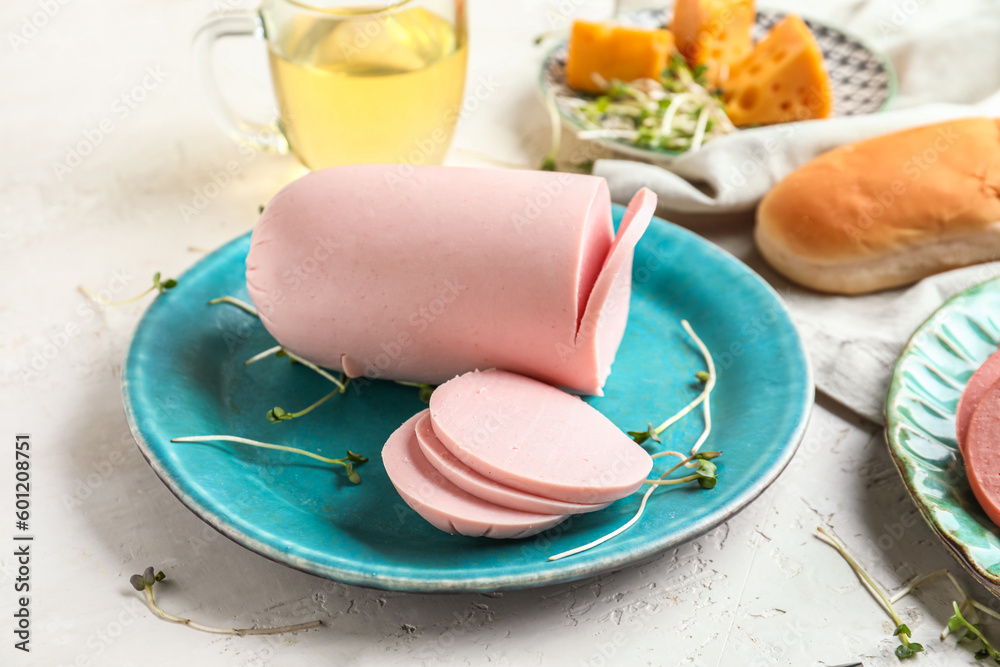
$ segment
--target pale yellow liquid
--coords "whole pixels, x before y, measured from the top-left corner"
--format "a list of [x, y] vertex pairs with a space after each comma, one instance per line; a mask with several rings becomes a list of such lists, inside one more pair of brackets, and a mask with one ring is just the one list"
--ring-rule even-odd
[[280, 110], [280, 120], [293, 152], [310, 169], [354, 163], [388, 163], [439, 164], [444, 158], [460, 111], [468, 50], [464, 36], [456, 33], [452, 23], [422, 8], [411, 8], [388, 16], [328, 17], [297, 16], [284, 26], [280, 38], [271, 42], [269, 52], [271, 70]]

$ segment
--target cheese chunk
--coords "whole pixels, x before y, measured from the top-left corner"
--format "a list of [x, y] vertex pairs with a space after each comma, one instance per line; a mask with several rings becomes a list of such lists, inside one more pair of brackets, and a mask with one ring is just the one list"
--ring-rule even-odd
[[595, 80], [595, 74], [607, 81], [617, 79], [627, 82], [643, 78], [658, 80], [669, 56], [674, 50], [674, 38], [668, 30], [654, 30], [610, 24], [577, 21], [573, 23], [566, 64], [566, 79], [569, 86], [576, 90], [600, 94], [604, 90]]
[[719, 86], [727, 79], [732, 66], [744, 59], [752, 51], [752, 30], [755, 20], [754, 0], [677, 0], [674, 6], [673, 20], [670, 26], [675, 38], [678, 51], [683, 55], [691, 67], [703, 65], [707, 68], [706, 75], [709, 82]]
[[797, 15], [788, 15], [776, 25], [747, 58], [733, 67], [730, 78], [723, 86], [727, 114], [736, 126], [761, 125], [828, 117], [832, 114], [833, 98], [830, 80], [817, 42], [806, 24]]

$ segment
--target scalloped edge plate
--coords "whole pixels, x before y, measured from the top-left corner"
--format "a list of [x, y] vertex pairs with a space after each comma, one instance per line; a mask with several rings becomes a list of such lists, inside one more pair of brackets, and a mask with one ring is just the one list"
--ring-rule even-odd
[[1000, 277], [972, 287], [948, 300], [914, 332], [895, 365], [886, 402], [886, 439], [889, 451], [907, 490], [926, 521], [963, 567], [994, 595], [1000, 597], [1000, 530], [981, 509], [969, 486], [955, 436], [955, 413], [962, 390], [972, 374], [1000, 344], [1000, 325], [990, 314], [1000, 315]]
[[[896, 96], [898, 84], [894, 68], [889, 58], [859, 37], [845, 30], [811, 18], [802, 18], [814, 33], [820, 32], [823, 36], [819, 41], [826, 64], [836, 60], [838, 67], [850, 68], [857, 59], [845, 45], [850, 45], [854, 52], [864, 54], [866, 60], [875, 65], [884, 79], [880, 81], [875, 77], [860, 83], [855, 71], [848, 69], [841, 75], [831, 74], [834, 97], [834, 117], [858, 115], [885, 111]], [[560, 117], [577, 132], [587, 130], [568, 105], [559, 101], [560, 96], [581, 99], [593, 98], [570, 89], [565, 84], [565, 60], [568, 41], [562, 38], [544, 57], [537, 83], [543, 97], [555, 91]], [[642, 149], [619, 139], [595, 139], [599, 143], [625, 155], [664, 164], [687, 152], [662, 149]], [[615, 18], [615, 22], [650, 28], [661, 28], [669, 22], [669, 9], [649, 8], [621, 14]], [[754, 29], [754, 38], [757, 42], [770, 27], [788, 13], [767, 8], [759, 8]], [[845, 105], [848, 90], [853, 96], [860, 89], [871, 90], [872, 101]]]

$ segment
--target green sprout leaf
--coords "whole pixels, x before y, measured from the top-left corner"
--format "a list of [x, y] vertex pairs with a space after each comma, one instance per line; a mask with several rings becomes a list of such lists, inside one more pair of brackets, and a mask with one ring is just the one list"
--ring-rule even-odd
[[715, 487], [717, 483], [717, 469], [715, 464], [706, 459], [702, 459], [695, 473], [699, 486], [704, 489], [711, 489]]
[[145, 584], [143, 576], [139, 574], [135, 574], [130, 577], [129, 581], [132, 586], [135, 590], [140, 592], [145, 589]]
[[628, 431], [627, 434], [638, 444], [642, 444], [648, 440], [651, 434], [647, 431]]
[[293, 418], [282, 408], [280, 406], [276, 406], [269, 411], [266, 416], [271, 423], [275, 423]]
[[661, 439], [651, 423], [649, 422], [647, 430], [642, 432], [632, 431], [627, 432], [630, 437], [638, 444], [641, 444], [649, 440], [659, 443], [663, 443]]
[[161, 272], [156, 272], [153, 277], [153, 288], [161, 294], [177, 286], [177, 281], [171, 278], [161, 282]]
[[911, 631], [906, 624], [901, 624], [894, 630], [893, 636], [905, 635], [908, 639], [911, 635]]
[[169, 279], [162, 281], [160, 272], [156, 272], [153, 277], [153, 285], [134, 297], [118, 301], [111, 301], [103, 297], [87, 287], [79, 286], [78, 288], [80, 292], [93, 301], [101, 304], [105, 306], [120, 306], [130, 304], [138, 301], [147, 295], [155, 291], [160, 294], [177, 286], [178, 282], [173, 279]]
[[695, 374], [696, 378], [702, 382], [708, 382], [710, 375], [705, 371], [700, 371]]

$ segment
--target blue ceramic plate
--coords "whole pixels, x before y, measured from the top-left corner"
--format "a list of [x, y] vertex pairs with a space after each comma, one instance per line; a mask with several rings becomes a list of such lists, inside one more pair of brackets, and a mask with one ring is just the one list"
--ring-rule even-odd
[[[183, 275], [177, 287], [155, 299], [137, 328], [124, 368], [123, 391], [126, 412], [138, 445], [154, 470], [183, 503], [223, 534], [261, 555], [311, 573], [352, 584], [405, 591], [482, 591], [543, 585], [578, 579], [645, 559], [718, 526], [758, 496], [783, 470], [800, 442], [812, 403], [813, 383], [800, 339], [777, 295], [746, 266], [700, 237], [657, 219], [640, 242], [634, 264], [632, 305], [627, 329], [604, 397], [589, 401], [624, 430], [639, 430], [670, 415], [698, 394], [694, 373], [704, 368], [701, 356], [680, 327], [686, 317], [713, 352], [720, 374], [712, 401], [714, 429], [705, 449], [723, 449], [716, 488], [670, 487], [654, 494], [640, 523], [619, 537], [581, 555], [550, 563], [546, 557], [586, 543], [618, 527], [637, 511], [639, 493], [602, 511], [575, 517], [536, 537], [511, 542], [449, 535], [432, 528], [401, 501], [385, 474], [378, 455], [385, 440], [403, 421], [425, 407], [414, 388], [378, 381], [334, 399], [305, 418], [273, 425], [264, 418], [270, 408], [300, 409], [328, 391], [330, 384], [307, 369], [273, 357], [247, 367], [243, 361], [276, 343], [255, 318], [231, 306], [206, 306], [209, 299], [228, 294], [245, 299], [244, 266], [249, 234], [223, 246]], [[349, 448], [368, 455], [372, 460], [360, 468], [362, 485], [349, 485], [341, 472], [301, 456], [228, 444], [175, 444], [172, 436], [230, 434], [302, 447], [336, 457]], [[666, 433], [671, 448], [687, 448], [703, 429], [699, 410]], [[615, 206], [616, 222], [625, 209]]]
[[916, 331], [898, 360], [890, 386], [886, 408], [886, 434], [890, 452], [907, 488], [925, 519], [963, 565], [991, 592], [1000, 597], [1000, 530], [981, 509], [969, 485], [956, 439], [955, 414], [962, 390], [973, 372], [997, 349], [1000, 342], [1000, 278], [973, 287], [949, 300]]

